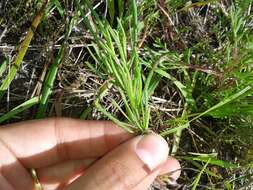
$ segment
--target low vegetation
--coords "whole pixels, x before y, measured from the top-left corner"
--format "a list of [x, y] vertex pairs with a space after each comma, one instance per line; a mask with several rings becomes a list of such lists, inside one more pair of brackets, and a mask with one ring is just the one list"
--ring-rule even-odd
[[251, 189], [253, 182], [253, 32], [253, 0], [196, 0], [192, 1], [182, 0], [130, 0], [126, 1], [118, 0], [93, 0], [50, 0], [13, 0], [0, 2], [0, 124], [11, 123], [24, 120], [49, 117], [72, 117], [84, 119], [109, 119], [131, 133], [143, 134], [153, 130], [166, 138], [171, 148], [170, 154], [178, 158], [182, 163], [182, 175], [177, 184], [171, 184], [169, 175], [160, 177], [154, 184], [154, 189]]

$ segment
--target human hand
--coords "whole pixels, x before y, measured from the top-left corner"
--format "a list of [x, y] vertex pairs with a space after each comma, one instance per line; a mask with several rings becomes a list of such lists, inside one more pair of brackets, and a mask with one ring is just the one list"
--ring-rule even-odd
[[0, 127], [0, 190], [34, 190], [34, 182], [29, 171], [31, 168], [36, 169], [38, 178], [44, 190], [142, 190], [147, 189], [158, 175], [174, 171], [171, 175], [172, 179], [176, 180], [180, 174], [180, 165], [174, 158], [167, 158], [168, 154], [168, 145], [159, 135], [150, 135], [134, 137], [114, 125], [113, 123], [104, 121], [84, 121], [64, 118], [62, 119], [51, 119], [45, 120], [24, 122], [7, 126]]

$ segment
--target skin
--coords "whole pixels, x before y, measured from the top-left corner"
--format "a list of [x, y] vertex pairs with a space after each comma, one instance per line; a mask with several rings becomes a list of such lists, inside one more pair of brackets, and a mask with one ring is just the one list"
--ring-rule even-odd
[[[156, 135], [140, 136], [136, 137], [124, 131], [111, 122], [105, 121], [85, 121], [63, 118], [60, 119], [52, 119], [24, 122], [0, 127], [0, 189], [11, 190], [35, 190], [34, 183], [29, 170], [33, 168], [37, 171], [38, 178], [44, 190], [86, 190], [90, 189], [97, 190], [109, 189], [114, 190], [140, 190], [147, 189], [157, 176], [167, 173], [171, 173], [171, 178], [175, 180], [180, 176], [180, 166], [177, 160], [167, 157], [168, 153], [168, 145], [160, 136]], [[157, 157], [154, 164], [148, 165], [137, 152], [137, 147], [149, 150]]]

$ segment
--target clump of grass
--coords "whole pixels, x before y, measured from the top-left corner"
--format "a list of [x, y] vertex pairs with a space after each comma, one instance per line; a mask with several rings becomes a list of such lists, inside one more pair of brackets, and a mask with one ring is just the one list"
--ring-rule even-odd
[[[123, 128], [131, 132], [139, 132], [144, 133], [148, 131], [150, 116], [150, 108], [149, 103], [150, 97], [154, 89], [152, 79], [154, 72], [153, 68], [148, 74], [146, 78], [143, 74], [143, 67], [138, 54], [138, 21], [136, 0], [131, 0], [131, 10], [130, 19], [123, 20], [119, 19], [117, 21], [117, 26], [114, 30], [106, 20], [101, 20], [93, 10], [92, 13], [95, 19], [92, 25], [86, 17], [84, 17], [85, 22], [94, 38], [94, 42], [92, 44], [92, 48], [89, 48], [89, 51], [95, 61], [107, 76], [107, 80], [109, 80], [118, 91], [124, 103], [124, 109], [116, 101], [112, 100], [113, 106], [125, 117], [125, 121], [120, 121], [99, 104], [97, 100], [96, 105], [97, 109], [104, 113], [109, 118]], [[123, 22], [129, 23], [131, 27], [126, 30], [123, 26]], [[83, 16], [84, 16], [83, 10], [80, 9]]]

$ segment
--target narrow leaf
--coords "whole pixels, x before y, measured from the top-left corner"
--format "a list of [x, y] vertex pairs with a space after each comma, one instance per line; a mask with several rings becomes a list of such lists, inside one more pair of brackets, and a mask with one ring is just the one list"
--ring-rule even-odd
[[12, 118], [18, 114], [22, 112], [39, 103], [39, 97], [35, 97], [25, 102], [13, 109], [9, 112], [0, 117], [0, 124], [5, 121]]

